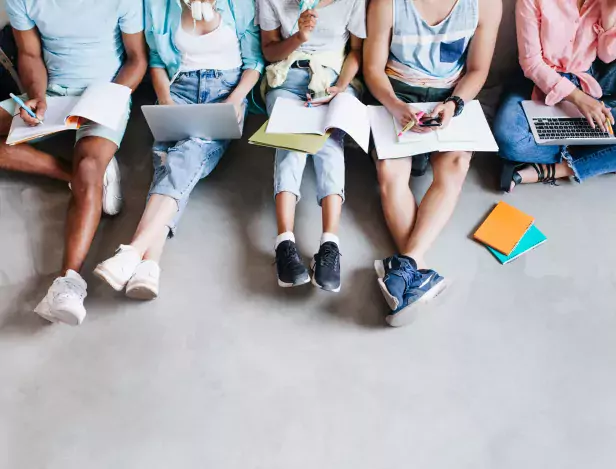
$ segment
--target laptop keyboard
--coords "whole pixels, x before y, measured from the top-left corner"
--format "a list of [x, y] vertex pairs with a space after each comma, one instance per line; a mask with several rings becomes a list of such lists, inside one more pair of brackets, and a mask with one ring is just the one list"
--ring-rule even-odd
[[533, 122], [536, 128], [539, 138], [545, 140], [583, 139], [599, 139], [603, 138], [607, 139], [613, 137], [608, 133], [603, 131], [597, 127], [593, 129], [585, 118], [533, 118]]

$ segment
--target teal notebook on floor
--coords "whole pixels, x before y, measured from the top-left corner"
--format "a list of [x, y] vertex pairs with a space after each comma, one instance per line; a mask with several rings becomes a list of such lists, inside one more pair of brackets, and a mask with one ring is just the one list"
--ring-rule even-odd
[[485, 247], [504, 265], [518, 258], [527, 252], [532, 250], [547, 241], [546, 236], [533, 224], [520, 241], [516, 248], [512, 252], [509, 256], [503, 254], [488, 246]]

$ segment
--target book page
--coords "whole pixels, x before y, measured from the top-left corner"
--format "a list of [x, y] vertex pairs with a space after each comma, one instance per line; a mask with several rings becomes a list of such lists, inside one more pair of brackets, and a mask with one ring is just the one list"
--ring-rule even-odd
[[42, 124], [33, 127], [26, 124], [18, 114], [13, 119], [9, 135], [6, 143], [10, 145], [21, 143], [39, 138], [43, 136], [59, 132], [70, 129], [76, 129], [76, 126], [68, 127], [65, 122], [80, 97], [65, 96], [67, 97], [47, 97], [47, 104], [48, 107]]
[[326, 133], [325, 122], [329, 107], [327, 105], [309, 108], [305, 106], [305, 101], [282, 98], [277, 98], [269, 120], [266, 133], [275, 134], [312, 134], [323, 135]]
[[87, 119], [114, 130], [117, 130], [125, 113], [130, 100], [131, 93], [131, 89], [125, 86], [114, 83], [104, 82], [106, 83], [96, 83], [88, 87], [78, 101], [71, 113], [71, 117], [78, 117]]
[[436, 137], [436, 132], [427, 133], [422, 141], [416, 142], [399, 143], [397, 140], [397, 135], [392, 116], [384, 106], [369, 106], [368, 110], [372, 131], [377, 153], [378, 159], [389, 159], [406, 157], [424, 153], [430, 153], [438, 150], [439, 143]]
[[483, 111], [478, 101], [471, 101], [465, 107], [463, 113], [459, 116], [453, 118], [447, 128], [438, 131], [438, 139], [442, 142], [479, 142], [485, 134], [486, 128], [480, 124], [482, 120], [487, 124]]
[[353, 138], [358, 145], [368, 154], [368, 150], [370, 137], [370, 122], [368, 114], [368, 108], [356, 98], [348, 93], [340, 93], [329, 103], [329, 112], [326, 121], [326, 129], [331, 129], [336, 128], [340, 129]]

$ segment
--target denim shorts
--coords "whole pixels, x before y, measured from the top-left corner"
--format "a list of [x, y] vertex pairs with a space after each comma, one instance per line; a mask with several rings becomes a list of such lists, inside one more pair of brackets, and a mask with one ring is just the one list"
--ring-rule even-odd
[[[156, 194], [170, 197], [176, 200], [178, 207], [178, 212], [169, 226], [171, 237], [175, 234], [178, 222], [188, 202], [189, 196], [199, 180], [208, 176], [216, 167], [230, 143], [230, 140], [209, 140], [198, 138], [192, 138], [176, 142], [155, 142], [153, 148], [154, 177], [148, 196]], [[241, 69], [229, 70], [204, 70], [181, 73], [171, 85], [171, 96], [176, 104], [191, 104], [220, 103], [227, 98], [240, 81]]]
[[[332, 133], [324, 146], [317, 154], [313, 155], [313, 160], [317, 183], [317, 202], [321, 204], [322, 199], [331, 195], [339, 195], [344, 201], [345, 191], [344, 132], [337, 130]], [[308, 155], [292, 151], [277, 149], [275, 157], [274, 186], [275, 195], [285, 191], [296, 195], [298, 202], [301, 197], [300, 189], [304, 171], [307, 161]], [[305, 100], [311, 75], [307, 69], [297, 68], [291, 68], [285, 82], [279, 87], [270, 90], [266, 97], [267, 110], [270, 115], [276, 100], [280, 97], [298, 100]], [[334, 85], [338, 77], [337, 73], [330, 69], [331, 77], [331, 84]], [[350, 85], [346, 92], [356, 95], [355, 91]]]
[[[81, 126], [76, 132], [76, 142], [86, 137], [101, 137], [113, 142], [119, 147], [123, 139], [130, 114], [130, 109], [131, 105], [130, 100], [117, 131], [93, 122], [89, 122]], [[57, 85], [50, 85], [46, 93], [46, 97], [76, 96], [80, 96], [85, 90], [85, 88], [68, 88]], [[11, 98], [0, 103], [0, 107], [7, 111], [10, 115], [16, 115], [18, 111], [16, 103]], [[20, 97], [24, 100], [29, 99], [25, 94]]]

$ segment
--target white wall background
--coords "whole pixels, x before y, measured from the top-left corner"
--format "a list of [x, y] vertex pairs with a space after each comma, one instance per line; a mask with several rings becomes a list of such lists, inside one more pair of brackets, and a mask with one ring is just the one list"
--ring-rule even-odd
[[7, 16], [5, 10], [5, 0], [0, 0], [0, 26], [4, 26], [8, 21]]

